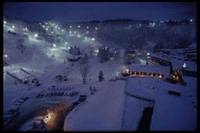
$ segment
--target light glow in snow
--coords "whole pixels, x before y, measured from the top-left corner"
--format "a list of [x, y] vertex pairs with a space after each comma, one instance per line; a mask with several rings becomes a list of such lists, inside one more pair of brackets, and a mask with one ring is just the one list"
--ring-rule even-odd
[[6, 54], [4, 54], [4, 58], [8, 58], [8, 55]]
[[4, 20], [3, 23], [6, 24], [8, 23]]
[[76, 36], [79, 38], [82, 36], [79, 34]]
[[37, 38], [38, 36], [37, 32], [36, 34], [35, 32], [34, 37]]
[[187, 68], [187, 64], [185, 62], [183, 65], [183, 68]]
[[56, 44], [53, 44], [53, 47], [56, 48]]
[[95, 40], [94, 36], [93, 38], [91, 38], [92, 41], [96, 41]]
[[43, 121], [48, 125], [46, 126], [51, 126], [55, 123], [54, 122], [56, 116], [54, 112], [51, 112], [49, 110], [47, 115], [43, 117]]
[[99, 53], [99, 49], [96, 49], [95, 52], [98, 53]]
[[160, 80], [162, 77], [162, 75], [159, 75]]

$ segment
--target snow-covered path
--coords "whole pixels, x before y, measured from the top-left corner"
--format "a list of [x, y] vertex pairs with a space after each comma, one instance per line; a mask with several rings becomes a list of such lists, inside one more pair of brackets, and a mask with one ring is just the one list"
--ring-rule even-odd
[[104, 84], [99, 85], [97, 88], [97, 92], [92, 96], [88, 98], [86, 103], [81, 105], [74, 110], [66, 117], [65, 122], [64, 130], [67, 131], [88, 131], [92, 130], [92, 131], [96, 130], [113, 131], [119, 131], [121, 128], [121, 122], [123, 114], [124, 102], [124, 88], [125, 82], [123, 81], [119, 81], [115, 82], [108, 82]]

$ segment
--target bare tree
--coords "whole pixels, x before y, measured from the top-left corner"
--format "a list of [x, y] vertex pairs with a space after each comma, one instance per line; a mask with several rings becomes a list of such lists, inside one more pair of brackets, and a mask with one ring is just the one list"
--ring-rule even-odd
[[87, 83], [86, 82], [87, 77], [89, 72], [90, 67], [88, 63], [84, 64], [81, 64], [80, 67], [80, 71], [82, 78], [83, 84]]

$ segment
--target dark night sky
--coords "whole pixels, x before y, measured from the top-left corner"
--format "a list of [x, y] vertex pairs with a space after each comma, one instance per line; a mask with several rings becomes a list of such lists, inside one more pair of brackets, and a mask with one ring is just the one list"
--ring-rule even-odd
[[36, 20], [34, 21], [47, 20], [52, 19], [60, 21], [79, 21], [96, 20], [115, 19], [119, 18], [142, 19], [162, 20], [171, 19], [182, 19], [195, 18], [196, 14], [196, 7], [195, 3], [168, 3], [164, 2], [160, 3], [146, 2], [142, 3], [136, 2], [131, 3], [131, 2], [121, 2], [110, 3], [106, 2], [102, 3], [103, 2], [97, 3], [98, 2], [72, 3], [67, 2], [65, 3], [41, 3], [43, 2], [37, 3], [16, 3], [4, 3], [4, 15], [8, 16], [12, 18], [17, 17], [21, 19], [28, 20]]

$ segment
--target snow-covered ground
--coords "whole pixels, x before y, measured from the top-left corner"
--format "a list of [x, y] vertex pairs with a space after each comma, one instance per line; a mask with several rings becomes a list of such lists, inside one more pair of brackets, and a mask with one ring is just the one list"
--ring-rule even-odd
[[89, 131], [87, 130], [94, 131], [117, 131], [121, 130], [121, 125], [123, 114], [123, 108], [125, 95], [124, 94], [124, 81], [110, 82], [105, 81], [103, 84], [97, 84], [97, 90], [96, 94], [88, 98], [87, 102], [71, 112], [67, 117], [66, 116], [64, 130], [69, 131]]
[[[97, 50], [99, 46], [103, 46], [102, 41], [98, 41], [98, 31], [105, 32], [108, 30], [106, 27], [102, 28], [97, 26], [89, 29], [79, 28], [67, 28], [54, 22], [47, 22], [34, 25], [31, 29], [29, 25], [19, 22], [11, 22], [7, 21], [4, 25], [4, 64], [4, 74], [3, 102], [4, 120], [7, 116], [7, 122], [11, 119], [16, 118], [12, 124], [16, 126], [16, 122], [20, 123], [17, 129], [22, 131], [30, 129], [34, 119], [40, 116], [40, 112], [41, 108], [47, 108], [63, 102], [71, 105], [78, 100], [80, 95], [87, 95], [86, 101], [79, 104], [68, 113], [64, 119], [63, 130], [68, 131], [95, 131], [130, 131], [137, 130], [145, 108], [148, 107], [154, 107], [149, 130], [194, 130], [196, 126], [197, 87], [197, 78], [184, 76], [183, 77], [187, 84], [185, 87], [179, 84], [171, 84], [163, 79], [148, 77], [127, 77], [123, 79], [115, 80], [116, 76], [120, 76], [120, 72], [126, 68], [132, 71], [155, 72], [164, 74], [164, 78], [168, 77], [169, 73], [169, 67], [156, 64], [138, 64], [124, 65], [123, 56], [120, 55], [119, 59], [109, 61], [101, 64], [98, 57], [94, 54]], [[88, 75], [86, 79], [86, 84], [83, 84], [80, 69], [84, 65], [78, 62], [73, 63], [67, 60], [69, 56], [69, 46], [75, 46], [79, 47], [82, 54], [88, 53]], [[187, 63], [188, 68], [195, 71], [197, 70], [196, 62], [189, 60], [185, 61], [183, 49], [172, 50], [167, 48], [173, 54], [165, 55], [172, 63], [174, 69], [180, 69], [184, 63]], [[34, 78], [38, 79], [40, 86], [37, 86], [33, 83], [23, 84], [8, 74], [9, 73], [21, 80], [29, 79], [30, 81]], [[56, 75], [62, 75], [67, 77], [67, 81], [60, 81], [56, 80]], [[175, 96], [167, 94], [169, 90], [180, 92], [181, 96]], [[98, 81], [99, 71], [103, 71], [104, 80], [101, 82]], [[149, 45], [147, 51], [155, 46], [155, 42], [148, 41]], [[14, 112], [18, 112], [17, 117], [8, 112], [15, 110]], [[69, 96], [72, 92], [79, 93], [74, 96]], [[109, 42], [108, 47], [112, 44], [114, 48], [118, 47]], [[22, 68], [31, 74], [28, 74], [22, 71]], [[91, 90], [93, 88], [97, 89], [93, 94]], [[155, 53], [159, 56], [163, 53]], [[125, 28], [126, 31], [131, 28]], [[120, 47], [122, 51], [125, 49]]]

